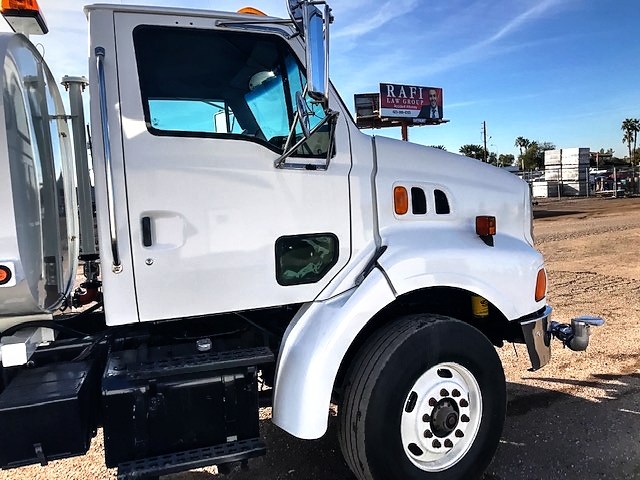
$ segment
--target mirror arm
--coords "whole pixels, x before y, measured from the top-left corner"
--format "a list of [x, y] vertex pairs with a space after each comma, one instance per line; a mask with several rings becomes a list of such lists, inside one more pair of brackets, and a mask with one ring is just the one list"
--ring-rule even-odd
[[[286, 159], [303, 144], [309, 139], [305, 138], [302, 138], [292, 146], [289, 150], [285, 149], [283, 154], [279, 158], [274, 161], [274, 168], [282, 168]], [[332, 137], [332, 130], [335, 130], [335, 122], [333, 120], [338, 117], [339, 112], [329, 110], [323, 120], [318, 123], [310, 132], [310, 136], [317, 132], [325, 124], [331, 120], [333, 124], [330, 130], [330, 137]], [[332, 146], [330, 143], [329, 147], [328, 158], [331, 156], [332, 150]], [[293, 135], [295, 128], [295, 124], [294, 122], [289, 136]], [[328, 162], [325, 167], [328, 167]]]
[[[283, 149], [284, 152], [287, 152], [287, 150], [293, 137], [297, 123], [298, 122], [302, 123], [302, 119], [300, 111], [296, 110], [295, 116], [288, 136]], [[302, 93], [303, 99], [307, 94], [308, 86], [306, 83]]]
[[339, 115], [339, 112], [332, 111], [328, 112], [331, 117], [329, 121], [329, 147], [327, 151], [326, 166], [325, 168], [328, 169], [333, 152], [334, 148], [334, 141], [335, 133], [337, 125], [337, 119]]
[[298, 122], [298, 121], [302, 121], [301, 119], [300, 112], [296, 111], [296, 112], [293, 123], [283, 149], [284, 152], [287, 152], [295, 131], [295, 128]]

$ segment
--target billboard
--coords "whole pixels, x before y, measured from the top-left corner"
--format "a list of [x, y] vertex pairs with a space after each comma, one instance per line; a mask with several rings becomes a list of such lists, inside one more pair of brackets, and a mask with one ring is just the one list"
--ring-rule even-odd
[[443, 93], [442, 88], [436, 87], [431, 87], [382, 83], [380, 85], [380, 113], [382, 117], [405, 119], [415, 119], [417, 124], [419, 120], [436, 122], [443, 119]]

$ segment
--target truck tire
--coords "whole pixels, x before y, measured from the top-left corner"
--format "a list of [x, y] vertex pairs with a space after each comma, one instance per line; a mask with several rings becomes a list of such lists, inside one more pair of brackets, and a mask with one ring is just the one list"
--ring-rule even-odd
[[500, 440], [506, 412], [506, 384], [501, 362], [494, 347], [480, 331], [461, 321], [438, 315], [411, 315], [400, 319], [387, 326], [371, 338], [360, 351], [346, 376], [343, 400], [338, 410], [338, 428], [340, 445], [347, 464], [359, 480], [469, 480], [479, 478], [491, 461]]

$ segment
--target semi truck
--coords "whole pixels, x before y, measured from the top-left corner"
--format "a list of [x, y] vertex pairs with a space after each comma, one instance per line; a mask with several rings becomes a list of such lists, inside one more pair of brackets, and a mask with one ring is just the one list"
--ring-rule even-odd
[[[514, 175], [478, 161], [436, 149], [360, 132], [328, 76], [331, 9], [324, 1], [289, 0], [290, 19], [272, 18], [253, 8], [229, 12], [98, 3], [84, 8], [89, 25], [89, 78], [66, 76], [61, 82], [69, 96], [67, 115], [58, 84], [30, 37], [48, 30], [36, 0], [2, 0], [2, 13], [15, 32], [0, 34], [0, 56], [3, 66], [0, 147], [0, 467], [7, 469], [86, 454], [92, 438], [103, 429], [105, 466], [118, 468], [118, 479], [151, 478], [204, 466], [247, 462], [267, 450], [260, 436], [259, 408], [271, 405], [273, 423], [298, 439], [318, 439], [326, 433], [331, 405], [337, 406], [339, 443], [347, 463], [359, 480], [478, 478], [490, 462], [501, 436], [506, 408], [505, 375], [496, 349], [506, 342], [525, 343], [534, 371], [550, 361], [552, 336], [576, 351], [587, 348], [590, 327], [602, 320], [580, 316], [567, 325], [551, 321], [544, 260], [534, 246], [532, 204], [528, 185]], [[86, 96], [90, 111], [88, 128], [83, 107]]]

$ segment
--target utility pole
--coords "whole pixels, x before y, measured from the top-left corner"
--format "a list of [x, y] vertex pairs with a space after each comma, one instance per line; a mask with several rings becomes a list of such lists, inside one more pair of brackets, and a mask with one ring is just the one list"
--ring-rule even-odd
[[483, 158], [483, 162], [487, 163], [487, 136], [486, 125], [486, 121], [483, 121], [483, 135], [484, 143]]

